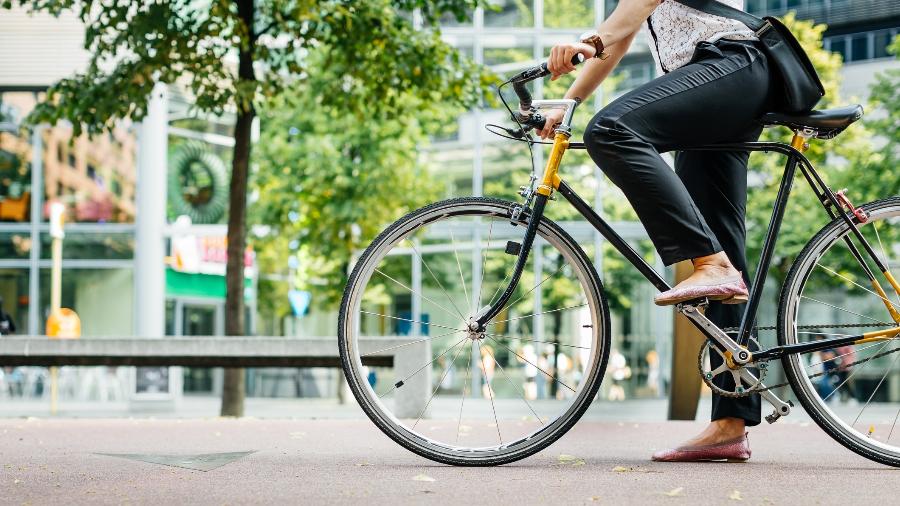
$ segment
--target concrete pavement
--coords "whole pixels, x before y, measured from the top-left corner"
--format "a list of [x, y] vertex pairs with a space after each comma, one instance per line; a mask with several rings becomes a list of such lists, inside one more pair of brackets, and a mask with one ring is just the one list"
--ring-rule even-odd
[[[233, 420], [216, 418], [185, 420], [118, 419], [94, 420], [0, 419], [0, 504], [257, 504], [261, 503], [336, 504], [875, 504], [896, 504], [900, 471], [872, 463], [840, 447], [810, 422], [798, 421], [761, 426], [750, 433], [754, 459], [745, 464], [665, 464], [649, 462], [648, 456], [655, 450], [692, 435], [703, 426], [701, 422], [605, 422], [586, 420], [546, 451], [516, 464], [493, 468], [457, 468], [436, 464], [409, 453], [385, 437], [367, 420]], [[194, 455], [192, 462], [206, 464], [207, 472], [146, 462], [107, 454]], [[218, 468], [213, 454], [232, 452]]]

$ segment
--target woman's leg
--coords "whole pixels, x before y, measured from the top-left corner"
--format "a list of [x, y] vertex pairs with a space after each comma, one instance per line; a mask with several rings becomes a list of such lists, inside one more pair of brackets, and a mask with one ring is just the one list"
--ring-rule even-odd
[[668, 265], [681, 260], [709, 256], [721, 252], [723, 248], [682, 182], [661, 156], [661, 152], [682, 149], [703, 144], [732, 141], [746, 137], [749, 129], [758, 129], [756, 119], [767, 110], [769, 78], [765, 57], [756, 47], [736, 42], [721, 41], [715, 45], [700, 44], [696, 61], [661, 77], [627, 94], [600, 111], [587, 127], [584, 138], [589, 154], [614, 184], [621, 188], [639, 216], [664, 263]]
[[[747, 167], [748, 152], [712, 152], [688, 151], [679, 153], [676, 157], [676, 172], [736, 269], [741, 271], [748, 286], [750, 281], [745, 253], [746, 234], [745, 223]], [[725, 440], [742, 435], [744, 426], [759, 425], [761, 418], [761, 405], [759, 395], [755, 394], [747, 397], [731, 398], [714, 395], [711, 420], [715, 421], [730, 418], [744, 421], [740, 423], [729, 424], [720, 431]], [[746, 305], [728, 305], [713, 301], [704, 313], [712, 322], [722, 328], [739, 326]], [[723, 374], [714, 379], [716, 385], [724, 389], [735, 389], [732, 375]], [[761, 129], [757, 130], [739, 141], [752, 141], [758, 138]], [[710, 357], [712, 368], [718, 367], [722, 360], [713, 353]]]

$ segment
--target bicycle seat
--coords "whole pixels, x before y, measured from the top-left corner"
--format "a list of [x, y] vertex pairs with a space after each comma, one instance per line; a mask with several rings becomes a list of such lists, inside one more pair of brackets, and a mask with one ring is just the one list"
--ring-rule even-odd
[[863, 107], [857, 104], [838, 108], [815, 110], [804, 113], [797, 113], [793, 114], [772, 112], [762, 116], [761, 121], [765, 126], [782, 125], [796, 131], [805, 131], [816, 138], [825, 139], [833, 138], [853, 123], [861, 118], [864, 112]]

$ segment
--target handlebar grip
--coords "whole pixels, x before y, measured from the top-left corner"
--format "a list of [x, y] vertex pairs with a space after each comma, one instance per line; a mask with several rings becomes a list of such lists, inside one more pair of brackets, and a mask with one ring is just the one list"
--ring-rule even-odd
[[[526, 70], [510, 79], [513, 83], [514, 90], [520, 101], [520, 109], [525, 110], [531, 108], [532, 96], [525, 86], [525, 84], [539, 78], [545, 77], [551, 74], [548, 68], [546, 61], [540, 65]], [[579, 65], [585, 61], [584, 55], [576, 52], [571, 61], [573, 65]]]

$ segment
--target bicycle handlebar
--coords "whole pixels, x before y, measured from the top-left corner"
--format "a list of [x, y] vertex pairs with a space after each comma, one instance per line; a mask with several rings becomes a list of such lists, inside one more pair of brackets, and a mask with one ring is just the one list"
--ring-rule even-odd
[[[532, 97], [525, 85], [529, 82], [552, 74], [548, 69], [546, 62], [536, 66], [525, 70], [510, 79], [513, 84], [513, 88], [520, 101], [520, 110], [529, 110], [532, 103]], [[585, 61], [584, 55], [578, 53], [572, 57], [571, 61], [573, 65], [578, 65]]]

